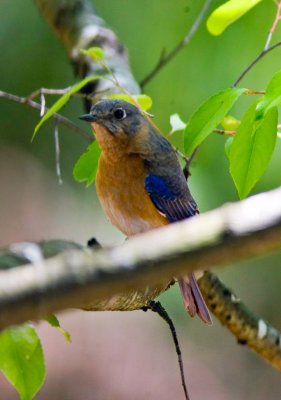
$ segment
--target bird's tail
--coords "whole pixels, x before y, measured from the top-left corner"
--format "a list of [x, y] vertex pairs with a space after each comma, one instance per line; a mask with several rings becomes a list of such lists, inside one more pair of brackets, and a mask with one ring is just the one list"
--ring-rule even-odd
[[193, 273], [192, 273], [187, 276], [178, 279], [179, 286], [181, 291], [185, 308], [187, 310], [191, 317], [194, 317], [197, 313], [202, 321], [208, 324], [212, 324], [212, 320], [209, 311], [199, 288], [195, 277]]

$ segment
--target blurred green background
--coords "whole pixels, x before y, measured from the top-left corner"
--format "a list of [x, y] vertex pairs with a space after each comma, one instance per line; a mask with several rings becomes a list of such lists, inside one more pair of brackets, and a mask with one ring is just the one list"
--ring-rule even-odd
[[[44, 387], [36, 398], [43, 400], [52, 398], [67, 399], [161, 399], [183, 398], [176, 358], [168, 330], [156, 316], [148, 313], [87, 313], [76, 311], [62, 314], [62, 322], [74, 336], [72, 345], [65, 344], [60, 335], [41, 323], [38, 328], [45, 348], [47, 371], [47, 379]], [[64, 184], [59, 186], [55, 171], [54, 124], [49, 121], [32, 144], [30, 140], [34, 127], [39, 118], [37, 111], [1, 98], [0, 103], [0, 227], [0, 246], [16, 241], [61, 238], [84, 242], [93, 235], [103, 244], [110, 245], [122, 242], [124, 238], [107, 222], [92, 188], [86, 190], [72, 179], [72, 166], [87, 145], [66, 128], [60, 128], [61, 166]], [[155, 121], [164, 132], [169, 132], [169, 116], [177, 111], [185, 121], [202, 101], [212, 94], [233, 84], [242, 71], [263, 47], [275, 14], [274, 0], [266, 0], [229, 28], [219, 37], [212, 37], [203, 24], [191, 43], [144, 89], [153, 98]], [[280, 399], [281, 387], [281, 375], [244, 347], [237, 345], [234, 338], [216, 322], [212, 328], [205, 327], [197, 320], [191, 320], [184, 312], [177, 288], [173, 288], [160, 299], [177, 323], [190, 391], [193, 400]], [[40, 87], [63, 88], [72, 84], [75, 79], [65, 51], [31, 0], [0, 0], [0, 89], [14, 94], [26, 96]], [[183, 38], [202, 6], [204, 1], [171, 0], [93, 0], [97, 12], [109, 25], [128, 49], [133, 73], [138, 80], [142, 79], [156, 63], [163, 49], [171, 49]], [[225, 268], [217, 273], [256, 312], [281, 330], [281, 320], [279, 312], [281, 276], [278, 268], [280, 253]], [[190, 186], [202, 212], [227, 202], [237, 200], [237, 195], [229, 174], [224, 149], [225, 138], [214, 134], [203, 144], [193, 165]], [[240, 85], [248, 88], [263, 90], [274, 72], [281, 68], [279, 48], [261, 61]], [[274, 156], [263, 178], [255, 188], [257, 193], [280, 185], [280, 143], [278, 143]], [[73, 98], [62, 113], [85, 129], [77, 117], [84, 112], [79, 100]], [[15, 392], [0, 378], [0, 397], [7, 400], [17, 398]], [[232, 114], [239, 118], [250, 101], [246, 97], [236, 105]], [[279, 26], [274, 35], [274, 41], [280, 40], [281, 31]], [[214, 1], [213, 9], [223, 2]], [[53, 99], [48, 97], [47, 104], [51, 104]]]

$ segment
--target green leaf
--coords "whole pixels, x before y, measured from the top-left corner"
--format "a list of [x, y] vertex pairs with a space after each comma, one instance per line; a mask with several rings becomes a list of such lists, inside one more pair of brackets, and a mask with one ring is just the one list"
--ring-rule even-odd
[[238, 192], [240, 198], [246, 197], [263, 174], [271, 158], [276, 143], [277, 135], [277, 125], [278, 113], [276, 107], [271, 108], [262, 119], [255, 120], [256, 105], [256, 101], [248, 109], [243, 118], [235, 136], [229, 152], [230, 172]]
[[22, 326], [9, 328], [0, 334], [0, 368], [7, 378], [18, 391], [21, 400], [31, 400], [43, 384], [45, 376], [45, 370], [43, 353], [40, 341], [34, 328], [31, 325], [27, 324]]
[[246, 89], [229, 88], [212, 96], [203, 103], [195, 112], [191, 117], [186, 127], [184, 134], [184, 145], [186, 154], [191, 154], [194, 149], [205, 140], [208, 135], [212, 132], [223, 119], [238, 98], [244, 93]]
[[118, 94], [113, 94], [108, 96], [109, 99], [118, 99], [129, 102], [129, 103], [134, 104], [137, 102], [141, 108], [145, 111], [149, 110], [152, 106], [152, 100], [150, 96], [144, 94], [136, 95], [132, 95], [130, 96], [126, 94], [120, 93], [116, 93]]
[[71, 342], [71, 335], [68, 331], [61, 327], [60, 323], [58, 319], [54, 314], [49, 314], [45, 319], [51, 326], [55, 328], [61, 333], [62, 333], [65, 338], [68, 342]]
[[258, 119], [262, 118], [265, 113], [272, 107], [278, 106], [281, 102], [281, 71], [278, 71], [272, 78], [267, 86], [265, 95], [261, 97], [256, 107], [256, 119]]
[[84, 49], [80, 49], [80, 51], [81, 53], [90, 57], [95, 61], [98, 62], [103, 61], [104, 57], [104, 52], [102, 48], [98, 47], [90, 47], [92, 48]]
[[33, 134], [32, 139], [33, 140], [37, 133], [39, 129], [43, 124], [63, 107], [74, 93], [76, 93], [82, 88], [90, 82], [103, 78], [100, 76], [90, 76], [77, 83], [71, 87], [69, 91], [59, 98], [48, 111], [44, 115], [36, 126]]
[[174, 114], [170, 116], [170, 124], [172, 128], [171, 132], [169, 133], [175, 133], [173, 132], [181, 131], [185, 129], [187, 124], [181, 120], [179, 114]]
[[95, 179], [98, 165], [98, 161], [101, 151], [96, 141], [95, 141], [89, 145], [86, 152], [82, 154], [76, 163], [74, 167], [73, 174], [75, 180], [79, 182], [86, 181], [86, 187], [93, 183]]
[[210, 33], [216, 36], [222, 34], [227, 27], [241, 17], [256, 5], [262, 1], [260, 0], [230, 0], [223, 4], [219, 7], [213, 11], [213, 12], [210, 16], [207, 21], [207, 27]]
[[233, 131], [235, 131], [238, 127], [240, 123], [241, 122], [234, 117], [230, 115], [226, 115], [221, 122], [221, 124], [224, 130]]
[[230, 137], [226, 140], [224, 149], [225, 151], [226, 156], [229, 158], [230, 152], [231, 147], [234, 139], [234, 137], [230, 136], [232, 137]]

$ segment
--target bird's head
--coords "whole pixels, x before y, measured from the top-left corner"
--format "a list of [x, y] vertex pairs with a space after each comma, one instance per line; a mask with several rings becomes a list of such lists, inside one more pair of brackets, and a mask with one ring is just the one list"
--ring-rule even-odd
[[145, 155], [152, 152], [153, 144], [159, 149], [159, 140], [162, 144], [161, 147], [163, 147], [163, 140], [166, 140], [160, 135], [155, 133], [149, 119], [144, 116], [141, 110], [134, 105], [125, 101], [117, 99], [106, 99], [98, 102], [92, 107], [89, 114], [81, 115], [80, 119], [90, 122], [95, 133], [98, 142], [100, 146], [105, 152], [110, 153], [110, 157], [118, 158], [121, 153]]
[[145, 123], [146, 118], [142, 114], [140, 110], [134, 105], [125, 101], [116, 99], [106, 99], [100, 101], [93, 105], [89, 113], [80, 117], [80, 119], [87, 121], [93, 124], [94, 131], [98, 130], [99, 126], [104, 127], [108, 134], [117, 137], [127, 136], [129, 138], [133, 137], [138, 131], [143, 123]]

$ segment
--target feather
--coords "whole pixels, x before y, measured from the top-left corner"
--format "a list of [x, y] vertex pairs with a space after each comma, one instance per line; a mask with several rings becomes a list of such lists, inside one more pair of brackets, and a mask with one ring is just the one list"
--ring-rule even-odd
[[[165, 215], [169, 222], [172, 223], [189, 218], [199, 213], [196, 203], [189, 192], [190, 191], [184, 189], [179, 180], [155, 175], [148, 175], [145, 180], [145, 188], [157, 210], [163, 215]], [[203, 321], [208, 324], [212, 324], [211, 316], [206, 305], [199, 288], [195, 277], [193, 273], [178, 279], [179, 286], [181, 291], [185, 308], [192, 317], [198, 314]]]
[[188, 218], [198, 213], [197, 207], [196, 203], [189, 193], [190, 192], [183, 192], [180, 186], [176, 188], [173, 181], [173, 188], [168, 179], [160, 176], [152, 175], [148, 175], [145, 180], [145, 188], [158, 211], [165, 215], [166, 217], [171, 223]]

